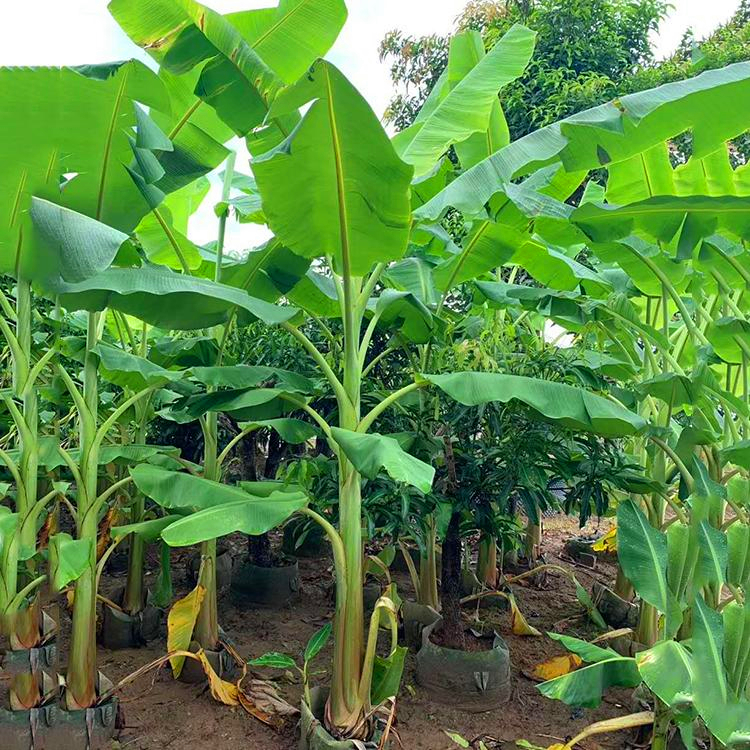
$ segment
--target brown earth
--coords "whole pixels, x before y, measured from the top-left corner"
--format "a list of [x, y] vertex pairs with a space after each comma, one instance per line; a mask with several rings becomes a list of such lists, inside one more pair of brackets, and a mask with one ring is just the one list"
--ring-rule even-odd
[[[567, 739], [589, 723], [629, 712], [629, 692], [611, 691], [597, 710], [578, 710], [543, 697], [525, 674], [545, 658], [565, 652], [560, 645], [545, 637], [517, 637], [510, 632], [508, 613], [484, 608], [479, 613], [483, 623], [493, 625], [509, 644], [516, 684], [510, 702], [489, 713], [471, 714], [432, 702], [414, 681], [414, 657], [409, 655], [398, 705], [397, 731], [404, 750], [451, 750], [457, 746], [444, 733], [455, 732], [477, 744], [481, 738], [490, 750], [515, 748], [519, 738], [544, 747]], [[296, 747], [294, 720], [279, 734], [239, 709], [217, 704], [203, 686], [187, 685], [174, 681], [167, 667], [142, 677], [120, 690], [126, 727], [112, 747], [133, 750], [179, 750], [188, 749], [233, 750], [241, 747], [262, 750], [290, 750]], [[224, 595], [220, 602], [220, 622], [239, 653], [248, 660], [271, 650], [300, 655], [310, 635], [332, 617], [331, 560], [299, 560], [304, 589], [300, 601], [282, 611], [260, 610], [239, 611]], [[551, 572], [539, 588], [527, 581], [514, 587], [519, 606], [530, 624], [543, 632], [553, 630], [584, 638], [596, 635], [594, 627], [583, 618], [569, 579]], [[545, 520], [544, 550], [547, 561], [570, 566], [589, 591], [595, 578], [610, 583], [614, 577], [614, 564], [600, 560], [593, 571], [561, 558], [564, 541], [578, 531], [575, 521], [560, 516]], [[144, 648], [120, 651], [99, 650], [99, 668], [115, 682], [164, 653], [167, 645], [163, 639]], [[267, 671], [256, 675], [275, 679], [281, 693], [294, 705], [298, 704], [301, 687], [287, 676]], [[583, 742], [587, 749], [627, 747], [628, 737], [623, 734]], [[173, 556], [176, 594], [186, 592], [184, 552]], [[330, 657], [330, 644], [315, 663], [319, 671], [314, 680], [325, 684]], [[602, 534], [610, 528], [608, 521], [594, 522], [583, 532]], [[406, 576], [396, 575], [400, 591], [408, 596], [412, 588]], [[105, 595], [122, 580], [107, 576], [102, 582]], [[245, 543], [240, 538], [229, 540], [238, 555], [245, 553]]]

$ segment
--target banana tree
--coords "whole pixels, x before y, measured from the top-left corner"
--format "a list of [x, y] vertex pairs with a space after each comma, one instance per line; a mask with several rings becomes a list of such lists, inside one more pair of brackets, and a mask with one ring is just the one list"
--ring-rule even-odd
[[[165, 104], [157, 81], [141, 63], [134, 62], [74, 69], [3, 69], [4, 121], [11, 134], [4, 148], [4, 169], [0, 191], [7, 219], [0, 227], [2, 270], [16, 278], [16, 311], [4, 300], [3, 332], [10, 345], [14, 363], [14, 393], [7, 403], [18, 429], [20, 453], [16, 467], [7, 466], [15, 474], [17, 511], [15, 526], [19, 536], [5, 545], [5, 578], [13, 630], [21, 637], [11, 639], [34, 647], [39, 641], [39, 606], [26, 598], [46, 578], [34, 568], [36, 525], [52, 495], [38, 496], [38, 400], [35, 382], [55, 355], [54, 348], [47, 345], [41, 353], [32, 348], [32, 281], [57, 273], [63, 265], [74, 276], [87, 273], [96, 252], [86, 261], [45, 254], [31, 222], [29, 212], [32, 196], [58, 193], [61, 178], [68, 188], [66, 198], [70, 205], [85, 205], [114, 221], [128, 222], [138, 209], [136, 196], [119, 170], [108, 171], [110, 159], [120, 159], [129, 149], [125, 134], [112, 129], [118, 118], [124, 127], [135, 121], [130, 111], [134, 97], [155, 108]], [[18, 590], [14, 559], [19, 556], [26, 561]], [[20, 702], [32, 706], [34, 687], [28, 684], [28, 696]]]
[[[366, 645], [363, 640], [363, 554], [361, 532], [361, 477], [375, 477], [382, 469], [396, 479], [408, 482], [425, 491], [430, 487], [433, 469], [403, 451], [394, 438], [369, 432], [381, 413], [409, 394], [434, 384], [458, 398], [496, 400], [520, 398], [539, 413], [547, 413], [567, 424], [619, 434], [637, 430], [642, 423], [630, 413], [597, 397], [566, 386], [558, 409], [545, 398], [535, 399], [530, 379], [488, 375], [487, 385], [478, 372], [455, 376], [467, 384], [467, 394], [451, 376], [424, 376], [385, 396], [363, 415], [361, 386], [372, 336], [380, 321], [402, 317], [397, 311], [413, 305], [408, 294], [386, 290], [370, 301], [388, 264], [404, 255], [409, 236], [411, 210], [409, 188], [412, 170], [398, 158], [371, 110], [344, 77], [332, 65], [319, 61], [303, 80], [276, 97], [269, 116], [281, 117], [312, 101], [295, 133], [277, 149], [256, 158], [252, 165], [267, 222], [280, 241], [302, 257], [318, 258], [327, 265], [344, 330], [341, 365], [335, 368], [294, 320], [282, 324], [314, 358], [338, 402], [338, 424], [331, 424], [309, 405], [299, 405], [319, 425], [339, 460], [339, 530], [321, 519], [332, 543], [336, 565], [337, 602], [334, 629], [334, 666], [328, 725], [338, 736], [367, 737], [366, 716], [379, 697], [370, 691], [379, 612], [375, 614]], [[378, 608], [393, 612], [393, 604], [382, 597]], [[394, 663], [399, 655], [395, 649], [390, 653]]]
[[[18, 122], [22, 137], [9, 160], [11, 178], [17, 180], [18, 223], [11, 230], [24, 240], [15, 256], [18, 277], [37, 283], [48, 294], [55, 283], [79, 283], [109, 266], [121, 249], [126, 256], [134, 250], [126, 235], [149, 210], [140, 190], [125, 168], [114, 166], [141, 156], [140, 149], [156, 147], [139, 127], [140, 103], [155, 110], [169, 110], [168, 95], [158, 77], [140, 63], [132, 62], [80, 69], [8, 71], [10, 101], [28, 102], [28, 92], [36, 87], [44, 91], [45, 108], [28, 113], [21, 102], [9, 122]], [[76, 581], [71, 663], [66, 694], [69, 708], [92, 706], [95, 701], [95, 544], [98, 512], [107, 498], [97, 492], [99, 452], [107, 434], [122, 414], [153, 390], [150, 386], [128, 398], [98, 425], [97, 347], [105, 319], [96, 312], [89, 315], [81, 385], [58, 364], [55, 370], [69, 390], [79, 416], [79, 458], [63, 452], [67, 468], [76, 480], [77, 534], [75, 546], [60, 544], [58, 549], [86, 551], [87, 564]], [[151, 178], [168, 191], [184, 185], [184, 172], [168, 160], [151, 171]], [[189, 144], [169, 152], [181, 160], [190, 160], [195, 174], [201, 174], [215, 166]], [[71, 120], [71, 112], [85, 113], [85, 125]], [[55, 348], [48, 349], [45, 362], [54, 356]], [[45, 155], [46, 167], [39, 164], [40, 154]], [[65, 575], [52, 574], [58, 584]]]

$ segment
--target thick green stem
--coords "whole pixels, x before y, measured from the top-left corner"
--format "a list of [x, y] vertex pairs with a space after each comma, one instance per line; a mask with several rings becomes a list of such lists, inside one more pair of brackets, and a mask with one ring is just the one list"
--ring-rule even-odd
[[[202, 648], [215, 649], [219, 642], [216, 569], [217, 559], [217, 546], [216, 539], [204, 541], [201, 545], [201, 564], [198, 584], [204, 587], [205, 593], [198, 616], [194, 633], [195, 639]], [[204, 478], [217, 482], [221, 480], [221, 470], [218, 458], [218, 416], [216, 412], [208, 412], [201, 421], [204, 440]], [[227, 214], [225, 210], [219, 218], [216, 265], [214, 279], [217, 284], [221, 282]], [[230, 197], [235, 161], [235, 153], [231, 152], [226, 162], [221, 201], [226, 202]], [[221, 365], [221, 352], [216, 364]]]
[[346, 561], [345, 580], [346, 586], [344, 602], [337, 601], [334, 623], [334, 643], [333, 676], [330, 701], [332, 720], [336, 727], [347, 728], [356, 724], [362, 708], [359, 704], [358, 691], [360, 683], [364, 645], [363, 636], [364, 621], [363, 582], [363, 547], [361, 533], [361, 476], [344, 457], [339, 462], [340, 479], [339, 485], [340, 533], [344, 547]]
[[[364, 647], [363, 554], [361, 507], [361, 477], [352, 464], [339, 451], [339, 506], [340, 532], [346, 559], [346, 594], [343, 602], [337, 601], [334, 625], [334, 645], [333, 676], [330, 699], [331, 721], [337, 729], [347, 731], [357, 725], [362, 717], [363, 709], [360, 694]], [[344, 352], [343, 393], [337, 393], [339, 412], [339, 426], [354, 431], [359, 427], [361, 367], [359, 355], [361, 318], [357, 310], [358, 297], [361, 292], [361, 280], [352, 277], [349, 262], [348, 245], [342, 254], [343, 276], [341, 283], [344, 318]]]
[[[212, 539], [201, 543], [201, 573], [198, 583], [205, 588], [205, 595], [198, 616], [195, 629], [195, 639], [203, 648], [215, 649], [219, 641], [216, 569], [216, 559], [217, 547], [216, 540]], [[220, 481], [220, 472], [217, 461], [218, 425], [217, 414], [212, 412], [205, 415], [203, 422], [204, 450], [204, 478], [214, 481]]]
[[83, 400], [86, 413], [80, 416], [80, 430], [81, 474], [83, 482], [77, 493], [78, 538], [90, 540], [89, 563], [76, 581], [73, 614], [71, 642], [67, 678], [67, 704], [69, 709], [88, 708], [96, 702], [96, 560], [97, 514], [88, 512], [97, 497], [98, 460], [96, 421], [98, 406], [97, 360], [93, 350], [98, 340], [98, 313], [90, 313], [88, 319], [86, 354], [84, 364]]
[[671, 716], [668, 708], [663, 702], [656, 698], [655, 712], [653, 728], [653, 733], [651, 746], [651, 750], [666, 750], [668, 745], [669, 733], [671, 722]]
[[[140, 612], [145, 604], [144, 587], [145, 553], [146, 546], [142, 536], [135, 534], [131, 534], [129, 540], [128, 570], [123, 603], [124, 610], [131, 615], [135, 615]], [[145, 496], [139, 490], [135, 495], [131, 505], [131, 523], [138, 523], [144, 519], [145, 509]], [[144, 418], [139, 426], [136, 436], [136, 442], [140, 444], [146, 443], [146, 426]]]
[[532, 522], [529, 518], [527, 522], [525, 538], [525, 552], [528, 563], [535, 565], [539, 558], [541, 553], [542, 530], [540, 525]]
[[[17, 493], [17, 511], [23, 520], [35, 505], [37, 498], [38, 466], [38, 449], [36, 442], [38, 423], [38, 406], [37, 391], [33, 383], [21, 382], [21, 378], [28, 375], [31, 356], [32, 336], [31, 320], [33, 307], [29, 281], [18, 280], [17, 288], [16, 336], [27, 363], [16, 363], [14, 357], [14, 388], [23, 400], [22, 418], [27, 429], [19, 431], [19, 448], [20, 456], [19, 469], [25, 488]], [[36, 527], [32, 524], [22, 524], [20, 545], [34, 548], [36, 540]], [[27, 565], [28, 575], [33, 577], [33, 568]]]

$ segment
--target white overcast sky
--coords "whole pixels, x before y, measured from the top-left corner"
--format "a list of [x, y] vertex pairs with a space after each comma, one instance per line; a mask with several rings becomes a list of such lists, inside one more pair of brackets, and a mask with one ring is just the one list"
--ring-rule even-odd
[[[0, 0], [3, 5], [3, 20], [0, 26], [0, 65], [69, 65], [100, 62], [145, 56], [119, 28], [107, 11], [107, 0]], [[347, 0], [350, 18], [329, 56], [364, 94], [379, 116], [384, 110], [392, 94], [388, 66], [379, 62], [377, 48], [385, 33], [394, 28], [416, 35], [447, 32], [468, 0]], [[691, 27], [699, 39], [729, 18], [739, 5], [739, 0], [672, 0], [673, 10], [663, 23], [656, 41], [658, 56], [665, 56], [675, 49], [686, 29]], [[275, 0], [202, 0], [220, 13], [273, 5]], [[195, 228], [198, 242], [207, 242], [214, 232], [210, 212], [203, 209]], [[233, 231], [230, 242], [236, 250], [254, 244], [260, 237], [249, 238], [245, 232]]]

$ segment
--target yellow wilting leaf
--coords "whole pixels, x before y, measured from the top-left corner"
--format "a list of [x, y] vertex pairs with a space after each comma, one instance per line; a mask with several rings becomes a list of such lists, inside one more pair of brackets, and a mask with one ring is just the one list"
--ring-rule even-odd
[[652, 724], [654, 720], [654, 712], [646, 711], [596, 722], [588, 726], [566, 744], [556, 744], [549, 747], [548, 750], [571, 750], [582, 740], [592, 736], [619, 731]]
[[521, 636], [542, 636], [539, 631], [528, 623], [518, 607], [514, 597], [511, 595], [509, 598], [511, 609], [511, 627], [513, 634]]
[[208, 680], [211, 694], [218, 701], [226, 705], [234, 706], [239, 704], [238, 689], [237, 685], [224, 680], [217, 674], [208, 660], [202, 648], [197, 654]]
[[535, 666], [530, 675], [532, 679], [540, 681], [547, 681], [564, 675], [576, 670], [583, 662], [577, 654], [569, 654], [553, 657], [542, 662]]
[[617, 550], [617, 529], [615, 526], [606, 534], [595, 542], [592, 546], [592, 550], [596, 552], [615, 553]]
[[[168, 615], [167, 626], [168, 633], [167, 642], [168, 651], [182, 651], [189, 650], [190, 643], [202, 601], [205, 595], [205, 588], [200, 584], [188, 594], [173, 605]], [[170, 661], [174, 676], [178, 677], [182, 670], [185, 658], [184, 656], [174, 656]]]
[[118, 512], [116, 507], [112, 505], [107, 512], [104, 518], [100, 523], [98, 531], [96, 550], [96, 557], [98, 561], [107, 549], [111, 541], [111, 529], [113, 525]]

